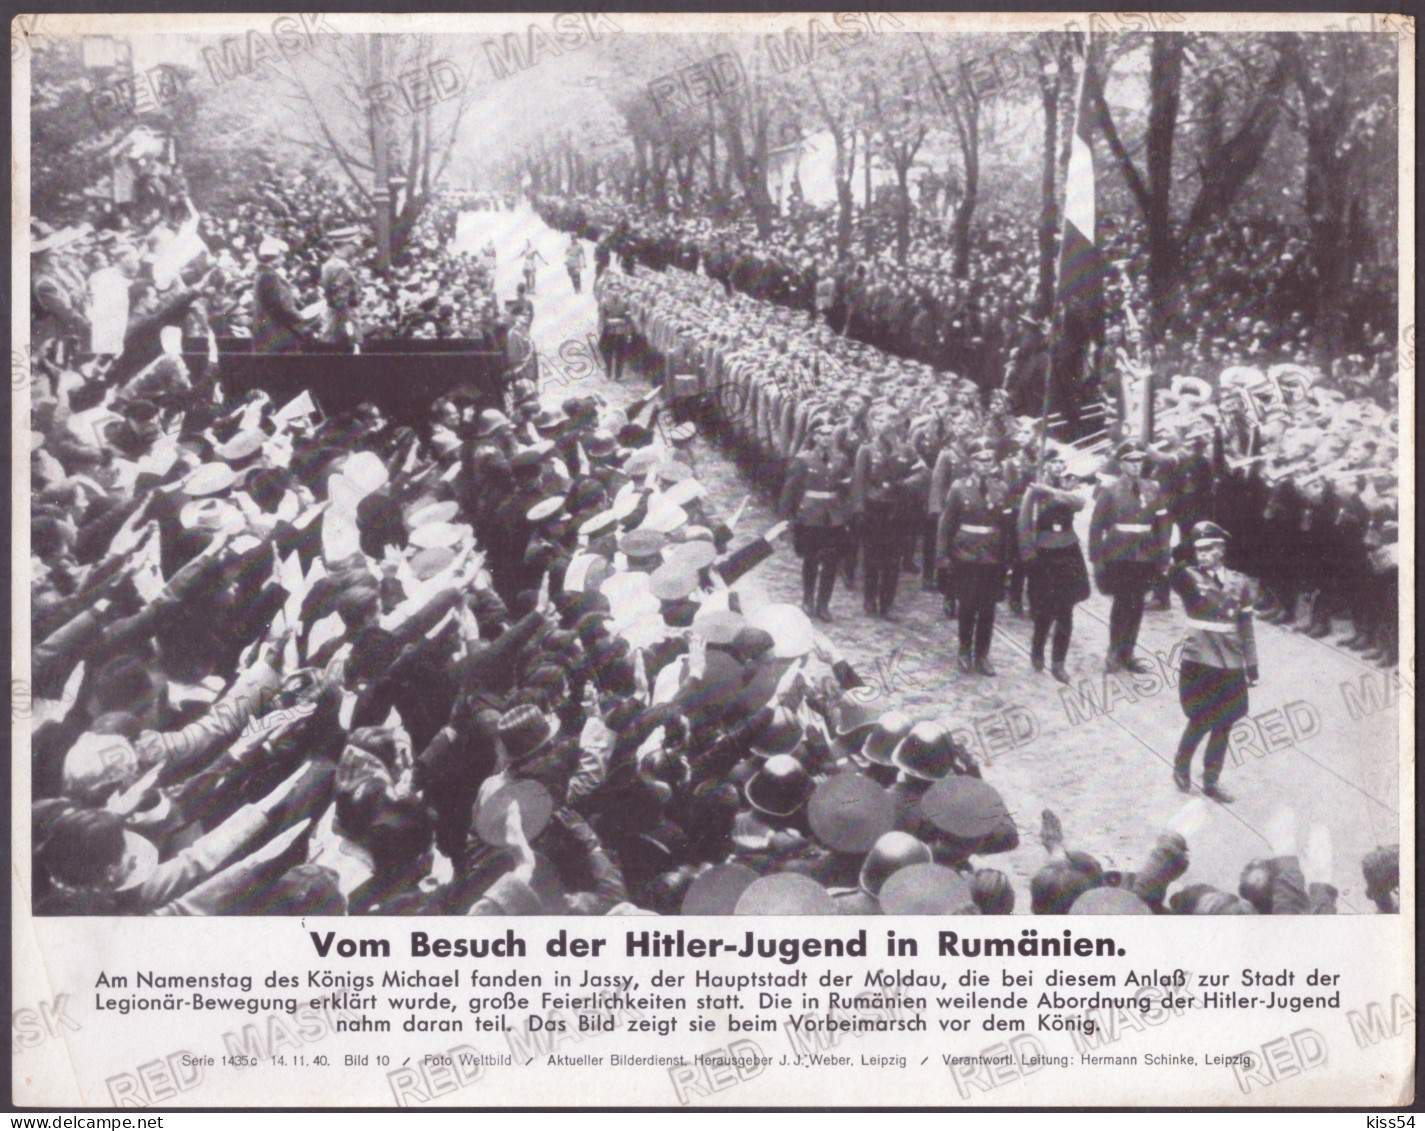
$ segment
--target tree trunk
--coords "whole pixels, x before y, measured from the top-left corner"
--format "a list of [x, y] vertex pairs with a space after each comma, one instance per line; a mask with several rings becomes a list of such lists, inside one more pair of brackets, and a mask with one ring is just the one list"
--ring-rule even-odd
[[971, 231], [974, 212], [977, 205], [979, 169], [978, 99], [967, 93], [957, 104], [955, 119], [964, 168], [963, 191], [955, 210], [952, 225], [953, 271], [956, 278], [968, 278], [971, 247]]
[[896, 214], [896, 260], [898, 265], [904, 266], [909, 249], [910, 237], [911, 204], [908, 179], [909, 173], [909, 161], [897, 161], [896, 170], [898, 185], [898, 198]]

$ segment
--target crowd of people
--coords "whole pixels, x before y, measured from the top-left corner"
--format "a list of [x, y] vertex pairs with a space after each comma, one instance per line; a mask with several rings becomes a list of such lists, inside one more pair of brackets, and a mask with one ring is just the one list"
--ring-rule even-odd
[[[602, 274], [601, 301], [631, 315], [642, 344], [676, 401], [712, 410], [705, 418], [723, 428], [748, 477], [780, 495], [783, 515], [815, 529], [803, 541], [805, 611], [828, 620], [838, 567], [850, 583], [861, 558], [865, 615], [892, 618], [900, 573], [920, 574], [924, 588], [944, 592], [946, 612], [983, 643], [971, 647], [970, 666], [985, 666], [991, 611], [969, 623], [954, 580], [956, 553], [936, 545], [954, 481], [972, 469], [974, 440], [990, 440], [1000, 543], [986, 563], [1004, 567], [1009, 605], [1020, 612], [1025, 584], [1041, 568], [1025, 508], [1038, 509], [1043, 457], [1054, 454], [1078, 485], [1112, 473], [1113, 419], [1096, 442], [1080, 447], [1043, 439], [1037, 418], [1012, 415], [1008, 394], [997, 390], [984, 399], [972, 380], [880, 351], [788, 308], [727, 291], [713, 279], [671, 266], [662, 272]], [[1298, 364], [1267, 367], [1229, 366], [1212, 380], [1178, 378], [1156, 394], [1156, 439], [1144, 452], [1145, 474], [1163, 493], [1161, 523], [1183, 543], [1195, 523], [1213, 519], [1235, 535], [1230, 562], [1264, 582], [1261, 614], [1322, 639], [1341, 627], [1343, 644], [1388, 667], [1399, 662], [1395, 614], [1398, 585], [1398, 420], [1393, 391], [1362, 385], [1358, 371], [1344, 366], [1327, 375]], [[818, 480], [809, 506], [804, 498], [807, 454], [815, 450]], [[1164, 558], [1149, 586], [1160, 606], [1169, 599]], [[1055, 650], [1062, 654], [1068, 643], [1068, 618], [1059, 614]]]
[[59, 362], [79, 354], [105, 365], [135, 343], [150, 343], [157, 327], [176, 325], [184, 338], [243, 338], [263, 353], [324, 345], [356, 350], [370, 338], [457, 339], [496, 343], [509, 320], [495, 298], [493, 247], [465, 253], [449, 250], [462, 197], [452, 193], [430, 204], [406, 234], [395, 270], [384, 278], [377, 268], [377, 250], [368, 219], [345, 186], [315, 171], [274, 174], [221, 214], [200, 213], [176, 171], [125, 206], [95, 206], [92, 215], [58, 227], [38, 217], [32, 226], [32, 294], [37, 346]]
[[[1043, 340], [1031, 317], [1038, 285], [1037, 234], [1031, 222], [1008, 211], [989, 210], [975, 220], [964, 276], [957, 274], [950, 240], [940, 217], [924, 210], [913, 214], [906, 260], [897, 263], [889, 221], [863, 220], [862, 238], [871, 244], [843, 257], [837, 253], [835, 210], [801, 205], [776, 219], [763, 236], [750, 221], [715, 222], [704, 216], [672, 216], [609, 197], [546, 197], [534, 201], [546, 223], [600, 243], [610, 254], [660, 271], [671, 266], [703, 271], [728, 289], [825, 318], [841, 332], [890, 353], [970, 378], [982, 390], [1007, 387], [1016, 412], [1038, 412], [1040, 386], [1032, 378]], [[1310, 346], [1311, 289], [1303, 235], [1275, 217], [1219, 224], [1204, 236], [1199, 261], [1208, 266], [1188, 274], [1174, 310], [1164, 362], [1176, 372], [1208, 378], [1232, 363], [1315, 362]], [[1355, 337], [1350, 364], [1377, 378], [1394, 371], [1394, 276], [1382, 265], [1357, 292], [1349, 321]], [[1102, 239], [1104, 259], [1113, 263], [1108, 344], [1110, 354], [1130, 333], [1120, 280], [1146, 277], [1144, 240], [1105, 217]]]
[[[854, 667], [821, 630], [837, 575], [864, 570], [867, 614], [893, 617], [897, 578], [912, 559], [960, 622], [962, 670], [989, 675], [986, 618], [1018, 575], [1059, 667], [1062, 609], [1016, 544], [1054, 556], [1057, 495], [1040, 490], [1034, 422], [1011, 414], [1008, 399], [838, 332], [838, 326], [671, 263], [663, 273], [637, 270], [630, 249], [602, 243], [594, 258], [606, 334], [655, 355], [667, 385], [620, 411], [594, 395], [541, 403], [536, 362], [519, 366], [501, 409], [459, 389], [439, 398], [422, 427], [396, 426], [375, 405], [326, 416], [309, 390], [280, 405], [261, 392], [234, 399], [223, 387], [222, 333], [360, 340], [371, 333], [469, 334], [461, 319], [495, 317], [489, 256], [448, 255], [459, 195], [426, 215], [393, 274], [398, 300], [371, 295], [369, 239], [327, 181], [273, 183], [230, 223], [202, 215], [176, 179], [162, 207], [92, 226], [34, 227], [30, 358], [32, 898], [38, 914], [446, 914], [1009, 913], [1026, 902], [992, 858], [1020, 843], [1011, 808], [943, 723], [873, 708]], [[1334, 910], [1334, 892], [1289, 857], [1250, 862], [1235, 894], [1199, 883], [1167, 890], [1188, 873], [1187, 844], [1171, 835], [1148, 847], [1141, 870], [1123, 875], [1066, 846], [1047, 812], [1040, 835], [1049, 856], [1028, 887], [1032, 912], [1284, 913]], [[781, 517], [756, 534], [718, 509], [681, 454], [699, 424], [724, 430], [753, 479], [781, 490]], [[805, 605], [745, 605], [741, 579], [769, 557], [787, 527], [810, 568]], [[1198, 505], [1227, 456], [1184, 434], [1197, 463], [1158, 451]], [[1338, 427], [1322, 399], [1286, 397], [1259, 431]], [[1053, 444], [1051, 493], [1093, 476], [1104, 455]], [[1386, 848], [1364, 862], [1369, 897], [1393, 910], [1399, 863]], [[189, 374], [178, 347], [195, 335], [210, 343], [205, 371]], [[273, 315], [310, 296], [327, 307], [292, 327]], [[978, 474], [1003, 486], [978, 497], [962, 486]], [[264, 274], [278, 280], [279, 304], [263, 303]], [[1375, 465], [1341, 451], [1340, 473]]]
[[[1018, 845], [1010, 809], [942, 724], [871, 709], [854, 669], [798, 608], [778, 604], [742, 610], [738, 582], [771, 553], [781, 524], [748, 538], [714, 509], [677, 450], [639, 422], [651, 403], [620, 414], [590, 396], [543, 407], [525, 393], [514, 418], [449, 397], [434, 407], [431, 431], [394, 428], [371, 411], [317, 421], [308, 398], [277, 406], [261, 395], [202, 414], [158, 415], [145, 435], [72, 406], [73, 373], [35, 397], [32, 442], [32, 754], [34, 906], [46, 914], [617, 913], [1010, 913], [1015, 886], [983, 859]], [[1167, 893], [1189, 866], [1182, 838], [1160, 839], [1137, 874], [1118, 875], [1051, 834], [1030, 891], [1032, 911], [1303, 912], [1306, 887], [1293, 860], [1254, 861], [1237, 896], [1199, 883]], [[1367, 873], [1384, 906], [1394, 886], [1386, 853]], [[1331, 892], [1313, 888], [1309, 907], [1331, 910]]]

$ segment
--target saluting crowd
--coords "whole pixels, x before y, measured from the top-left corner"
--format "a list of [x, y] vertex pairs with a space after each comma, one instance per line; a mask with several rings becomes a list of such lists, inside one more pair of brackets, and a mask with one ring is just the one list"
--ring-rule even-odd
[[[1114, 484], [1092, 500], [1084, 487], [1102, 460], [1054, 443], [1040, 466], [1035, 429], [971, 383], [843, 337], [834, 326], [677, 269], [626, 276], [595, 253], [609, 376], [638, 354], [656, 350], [668, 386], [617, 410], [595, 395], [540, 401], [526, 356], [498, 409], [454, 388], [414, 427], [394, 425], [375, 405], [327, 416], [309, 391], [284, 402], [228, 395], [215, 331], [204, 373], [190, 376], [172, 345], [246, 279], [251, 335], [358, 347], [366, 335], [403, 326], [364, 291], [369, 235], [331, 208], [319, 233], [263, 223], [248, 236], [214, 222], [253, 262], [212, 287], [213, 243], [145, 290], [168, 241], [124, 217], [37, 233], [30, 400], [32, 898], [39, 914], [1007, 914], [1027, 904], [992, 858], [1019, 846], [1021, 820], [943, 723], [882, 710], [827, 633], [837, 578], [862, 571], [865, 615], [894, 618], [898, 580], [912, 562], [958, 622], [959, 662], [968, 679], [994, 675], [988, 644], [997, 604], [1026, 580], [1040, 666], [1060, 675], [1075, 605], [1089, 581], [1071, 515], [1092, 502], [1091, 572], [1125, 604], [1109, 662], [1129, 667], [1144, 596], [1170, 565], [1172, 524], [1183, 528], [1173, 585], [1204, 624], [1195, 689], [1246, 684], [1249, 653], [1208, 639], [1237, 632], [1259, 597], [1221, 571], [1228, 523], [1211, 521], [1219, 453], [1192, 437], [1196, 458], [1120, 446]], [[1195, 881], [1181, 836], [1145, 844], [1139, 871], [1119, 874], [1069, 846], [1047, 810], [1038, 830], [1047, 855], [1026, 893], [1034, 913], [1289, 913], [1334, 911], [1334, 892], [1289, 857], [1249, 862], [1234, 892]], [[723, 514], [683, 454], [700, 426], [722, 432], [760, 483], [775, 471], [781, 516], [771, 528], [748, 531], [741, 511]], [[144, 317], [99, 344], [96, 306], [60, 302], [49, 280], [109, 245], [139, 253], [125, 288]], [[804, 605], [754, 604], [742, 583], [788, 531], [806, 564]], [[450, 212], [436, 212], [426, 247], [395, 271], [400, 294], [435, 295], [434, 332], [442, 333]], [[1399, 855], [1385, 848], [1363, 863], [1369, 896], [1394, 909]], [[488, 274], [476, 274], [453, 308], [494, 317]], [[1204, 493], [1166, 491], [1140, 469], [1152, 458]], [[1208, 736], [1208, 792], [1219, 725], [1184, 702], [1190, 725]], [[300, 184], [253, 216], [303, 208]], [[306, 285], [325, 309], [305, 315], [295, 295]]]

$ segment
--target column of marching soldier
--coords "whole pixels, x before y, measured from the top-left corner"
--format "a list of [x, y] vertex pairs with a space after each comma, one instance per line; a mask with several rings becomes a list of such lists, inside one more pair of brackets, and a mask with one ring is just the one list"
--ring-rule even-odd
[[[776, 492], [778, 516], [794, 524], [794, 549], [802, 561], [803, 611], [827, 623], [838, 575], [851, 584], [861, 570], [864, 615], [894, 621], [901, 573], [920, 574], [924, 589], [942, 594], [945, 615], [956, 622], [960, 673], [994, 676], [990, 654], [997, 606], [1007, 596], [1012, 613], [1032, 617], [1031, 667], [1067, 684], [1074, 606], [1091, 595], [1090, 578], [1111, 601], [1104, 670], [1140, 672], [1135, 648], [1145, 608], [1167, 609], [1169, 587], [1179, 592], [1188, 615], [1182, 705], [1188, 721], [1173, 776], [1184, 790], [1193, 749], [1208, 736], [1203, 785], [1209, 797], [1231, 801], [1218, 782], [1230, 728], [1247, 710], [1247, 687], [1257, 679], [1253, 612], [1280, 622], [1296, 617], [1297, 592], [1289, 585], [1272, 594], [1223, 561], [1271, 576], [1272, 557], [1291, 558], [1311, 536], [1313, 509], [1295, 511], [1301, 523], [1274, 547], [1251, 535], [1250, 501], [1263, 479], [1214, 466], [1210, 432], [1170, 426], [1170, 439], [1145, 446], [1131, 439], [1117, 443], [1109, 458], [1043, 439], [1036, 421], [1009, 416], [1003, 394], [992, 392], [984, 408], [973, 384], [840, 338], [822, 323], [799, 324], [795, 313], [726, 292], [712, 280], [673, 269], [649, 276], [605, 271], [598, 286], [602, 308], [633, 319], [677, 395], [693, 388], [716, 405], [744, 472]], [[1302, 630], [1315, 638], [1329, 634], [1332, 613], [1349, 612], [1354, 632], [1346, 645], [1381, 644], [1373, 658], [1395, 662], [1388, 629], [1395, 611], [1366, 589], [1392, 575], [1378, 539], [1393, 532], [1394, 510], [1375, 495], [1376, 507], [1314, 508], [1317, 535], [1327, 513], [1337, 541], [1326, 547]], [[1308, 481], [1323, 468], [1290, 463], [1281, 452], [1271, 466]], [[1085, 509], [1089, 515], [1087, 564], [1074, 521]], [[1229, 518], [1250, 536], [1229, 549]], [[1360, 473], [1369, 498], [1378, 468]], [[1363, 531], [1378, 538], [1372, 557]]]

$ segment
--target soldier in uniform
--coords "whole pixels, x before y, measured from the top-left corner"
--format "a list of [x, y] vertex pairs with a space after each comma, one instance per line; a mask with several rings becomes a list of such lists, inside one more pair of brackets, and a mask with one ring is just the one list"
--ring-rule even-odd
[[584, 250], [577, 234], [572, 234], [564, 258], [565, 266], [576, 294], [582, 292], [582, 274], [586, 261]]
[[846, 534], [845, 523], [851, 467], [850, 461], [835, 443], [832, 426], [826, 418], [820, 416], [810, 424], [810, 445], [792, 461], [781, 496], [778, 518], [794, 521], [794, 547], [802, 559], [803, 611], [825, 622], [832, 621], [829, 604], [834, 587], [838, 560]]
[[1183, 793], [1191, 790], [1190, 769], [1195, 749], [1207, 735], [1203, 772], [1204, 794], [1226, 805], [1234, 799], [1219, 786], [1232, 725], [1248, 714], [1248, 687], [1258, 681], [1258, 671], [1252, 613], [1258, 594], [1256, 581], [1224, 567], [1227, 535], [1219, 525], [1206, 521], [1197, 523], [1191, 530], [1192, 562], [1184, 560], [1173, 567], [1170, 578], [1186, 609], [1188, 634], [1181, 660], [1180, 700], [1188, 720], [1177, 750], [1173, 781]]
[[1009, 488], [997, 470], [994, 443], [981, 437], [970, 445], [971, 473], [952, 483], [938, 531], [937, 563], [953, 569], [959, 636], [959, 668], [962, 673], [996, 674], [988, 656], [993, 630], [995, 607], [1003, 591], [1009, 539], [1009, 524], [1015, 519], [1009, 503]]
[[882, 408], [872, 419], [872, 438], [861, 445], [855, 460], [852, 489], [852, 510], [859, 521], [864, 557], [863, 590], [865, 615], [893, 620], [892, 607], [898, 587], [901, 553], [905, 541], [900, 507], [903, 481], [913, 473], [911, 462], [898, 434], [898, 426], [888, 409]]
[[357, 314], [360, 297], [360, 287], [350, 262], [358, 247], [359, 228], [351, 226], [330, 231], [327, 238], [332, 250], [330, 257], [323, 263], [320, 273], [320, 285], [327, 307], [321, 328], [321, 339], [325, 342], [347, 345], [359, 349], [362, 336]]
[[1032, 621], [1031, 662], [1035, 672], [1044, 670], [1044, 649], [1052, 625], [1051, 675], [1062, 683], [1070, 682], [1065, 663], [1072, 633], [1074, 605], [1090, 596], [1087, 571], [1074, 527], [1074, 515], [1086, 505], [1086, 499], [1065, 476], [1066, 467], [1062, 452], [1047, 452], [1042, 477], [1027, 486], [1019, 511], [1018, 541], [1021, 558], [1025, 564]]
[[1122, 443], [1115, 454], [1122, 472], [1097, 498], [1090, 529], [1090, 553], [1099, 590], [1113, 599], [1109, 623], [1110, 637], [1106, 668], [1110, 673], [1126, 669], [1136, 673], [1146, 670], [1146, 665], [1133, 656], [1148, 593], [1160, 572], [1166, 567], [1168, 554], [1167, 513], [1158, 484], [1142, 477], [1145, 454], [1143, 447], [1132, 440]]

